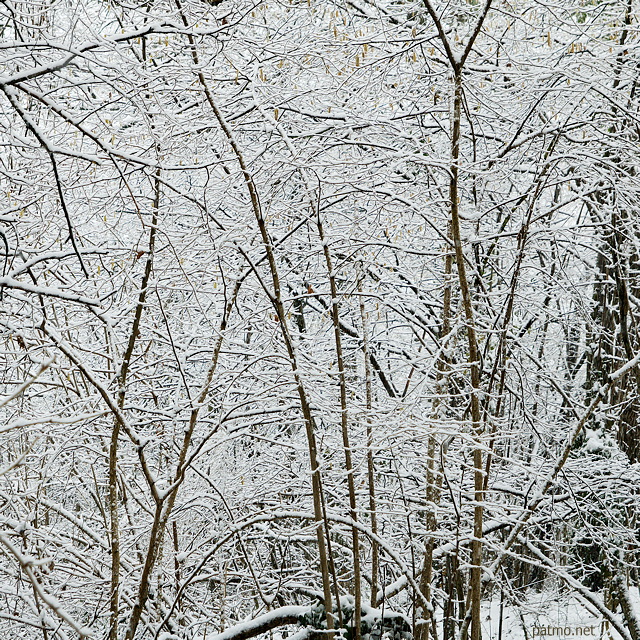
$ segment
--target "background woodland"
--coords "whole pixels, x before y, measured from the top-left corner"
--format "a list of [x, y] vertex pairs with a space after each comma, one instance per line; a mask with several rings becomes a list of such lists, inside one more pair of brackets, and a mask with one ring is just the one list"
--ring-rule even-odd
[[530, 610], [535, 593], [569, 593], [625, 640], [640, 640], [640, 624], [633, 601], [639, 581], [640, 399], [640, 157], [638, 7], [634, 0], [326, 0], [212, 1], [4, 0], [0, 5], [0, 412], [0, 637], [7, 638], [199, 639], [244, 640], [269, 632], [301, 640], [340, 636], [353, 640], [488, 639], [483, 610], [492, 601]]

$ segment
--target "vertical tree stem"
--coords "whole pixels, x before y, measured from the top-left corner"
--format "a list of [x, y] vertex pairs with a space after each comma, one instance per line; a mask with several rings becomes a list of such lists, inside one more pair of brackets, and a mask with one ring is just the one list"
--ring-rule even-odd
[[[347, 389], [342, 345], [338, 299], [338, 293], [331, 255], [326, 239], [318, 205], [317, 214], [317, 228], [322, 245], [329, 279], [331, 296], [331, 315], [334, 329], [335, 347], [338, 368], [340, 388], [341, 428], [347, 478], [350, 508], [350, 515], [353, 521], [357, 523], [357, 506], [352, 458], [348, 428]], [[354, 599], [353, 636], [354, 640], [360, 640], [361, 609], [361, 573], [358, 529], [352, 525], [352, 544], [354, 579]]]
[[[378, 535], [375, 486], [375, 468], [372, 448], [373, 444], [373, 434], [370, 416], [372, 408], [372, 382], [368, 338], [368, 331], [361, 276], [358, 281], [358, 288], [360, 299], [360, 311], [362, 327], [362, 346], [365, 374], [365, 398], [367, 413], [366, 423], [367, 445], [367, 470], [369, 505], [371, 528], [374, 535]], [[370, 607], [376, 607], [377, 603], [378, 581], [380, 553], [377, 541], [372, 539], [371, 591], [370, 598]]]
[[471, 407], [472, 429], [475, 440], [473, 454], [474, 482], [474, 507], [473, 538], [471, 548], [470, 602], [471, 616], [471, 640], [481, 640], [480, 604], [481, 592], [482, 535], [484, 480], [483, 457], [480, 440], [482, 430], [479, 398], [480, 386], [480, 366], [472, 298], [467, 276], [461, 236], [459, 212], [459, 195], [458, 191], [462, 93], [462, 68], [456, 64], [453, 71], [454, 96], [451, 135], [451, 155], [449, 197], [452, 237], [454, 242], [458, 277], [466, 323], [469, 355], [468, 362], [471, 374]]
[[[120, 419], [116, 416], [111, 436], [109, 455], [109, 471], [108, 475], [110, 528], [111, 560], [110, 626], [109, 640], [117, 640], [118, 634], [119, 588], [120, 554], [117, 477], [118, 469], [118, 441], [121, 425]], [[152, 272], [161, 188], [160, 183], [160, 173], [157, 169], [154, 187], [154, 196], [146, 262], [134, 316], [134, 320], [118, 378], [118, 409], [123, 410], [126, 394], [126, 382], [131, 360], [139, 332], [140, 324], [147, 295], [148, 285]]]

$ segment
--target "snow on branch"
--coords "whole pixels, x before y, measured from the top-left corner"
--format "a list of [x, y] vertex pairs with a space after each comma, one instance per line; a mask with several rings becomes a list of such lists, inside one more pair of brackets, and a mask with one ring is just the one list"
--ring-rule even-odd
[[277, 627], [294, 624], [303, 624], [304, 618], [311, 613], [312, 606], [284, 606], [264, 614], [254, 619], [240, 623], [211, 638], [211, 640], [246, 640], [257, 636]]

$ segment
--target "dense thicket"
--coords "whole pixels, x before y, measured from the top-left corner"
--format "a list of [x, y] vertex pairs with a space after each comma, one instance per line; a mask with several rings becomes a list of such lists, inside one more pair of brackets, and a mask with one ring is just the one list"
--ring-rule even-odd
[[365, 0], [112, 2], [104, 0], [6, 0], [1, 5], [0, 322], [3, 359], [0, 440], [0, 635], [7, 638], [212, 638], [243, 640], [274, 629], [295, 629], [298, 640], [325, 632], [355, 638], [481, 638], [481, 609], [494, 599], [520, 606], [536, 591], [572, 593], [624, 639], [640, 639], [640, 626], [631, 601], [638, 579], [638, 439], [639, 164], [637, 8], [632, 0], [398, 2]]

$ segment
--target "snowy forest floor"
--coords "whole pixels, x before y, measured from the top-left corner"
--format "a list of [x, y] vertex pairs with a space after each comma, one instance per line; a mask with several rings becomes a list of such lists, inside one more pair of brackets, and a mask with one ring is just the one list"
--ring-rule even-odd
[[[560, 594], [546, 591], [535, 596], [531, 594], [526, 601], [517, 606], [504, 601], [502, 615], [502, 631], [500, 635], [500, 611], [501, 605], [499, 597], [494, 599], [483, 607], [483, 640], [529, 640], [551, 636], [557, 638], [591, 638], [601, 640], [618, 640], [622, 637], [612, 628], [603, 619], [592, 607], [588, 607], [574, 596], [567, 594]], [[636, 611], [640, 612], [640, 595], [636, 587], [629, 590], [636, 606]]]

